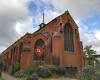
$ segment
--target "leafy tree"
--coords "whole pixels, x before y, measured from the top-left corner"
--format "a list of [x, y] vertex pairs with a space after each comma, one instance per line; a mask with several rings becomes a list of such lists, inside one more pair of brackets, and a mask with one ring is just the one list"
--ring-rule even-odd
[[96, 60], [94, 56], [95, 53], [96, 55], [96, 51], [92, 49], [92, 45], [88, 45], [90, 46], [86, 46], [84, 49], [84, 53], [86, 54], [86, 58], [88, 59], [88, 64], [90, 65], [94, 65], [94, 61]]

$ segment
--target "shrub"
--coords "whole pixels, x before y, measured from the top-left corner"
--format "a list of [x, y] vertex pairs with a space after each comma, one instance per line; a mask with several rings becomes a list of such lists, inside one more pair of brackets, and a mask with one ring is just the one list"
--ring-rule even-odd
[[52, 75], [51, 71], [46, 67], [42, 66], [38, 68], [37, 71], [38, 76], [43, 77], [43, 78], [50, 77]]
[[44, 65], [46, 66], [42, 66], [47, 69], [51, 72], [51, 74], [56, 76], [56, 75], [60, 76], [64, 76], [71, 77], [75, 76], [77, 72], [77, 68], [75, 67], [62, 68], [58, 67], [59, 66], [49, 65]]
[[44, 67], [46, 67], [50, 70], [53, 75], [59, 75], [57, 76], [61, 75], [64, 75], [65, 73], [65, 68], [61, 68], [57, 66], [51, 65], [47, 65]]
[[29, 76], [29, 75], [33, 75], [31, 74], [36, 73], [36, 70], [32, 68], [25, 70], [25, 72], [24, 73]]
[[51, 70], [52, 74], [55, 74], [59, 76], [59, 75], [62, 76], [65, 74], [65, 69], [63, 68], [56, 67], [54, 68], [49, 69]]
[[25, 80], [39, 80], [38, 75], [34, 73]]
[[100, 76], [100, 65], [92, 66], [88, 65], [90, 66], [88, 66], [83, 69], [78, 73], [77, 78], [80, 80], [99, 80]]
[[65, 76], [70, 77], [75, 77], [77, 73], [77, 68], [75, 67], [66, 67], [65, 70]]
[[18, 71], [13, 75], [16, 77], [27, 77], [33, 74], [34, 73], [36, 73], [36, 70], [35, 70], [31, 68], [32, 69], [22, 70]]
[[78, 75], [78, 79], [81, 80], [94, 80], [94, 75], [95, 71], [93, 66], [89, 66], [85, 67], [84, 69], [81, 69], [83, 70], [79, 72]]
[[23, 70], [19, 70], [21, 71], [17, 71], [14, 75], [14, 77], [20, 77], [18, 78], [25, 77], [26, 77], [26, 75]]

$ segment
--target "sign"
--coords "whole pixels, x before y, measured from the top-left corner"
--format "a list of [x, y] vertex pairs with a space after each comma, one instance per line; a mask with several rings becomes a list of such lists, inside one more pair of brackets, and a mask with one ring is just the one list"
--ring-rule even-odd
[[37, 46], [34, 51], [34, 54], [39, 57], [43, 56], [44, 54], [44, 48], [41, 46]]

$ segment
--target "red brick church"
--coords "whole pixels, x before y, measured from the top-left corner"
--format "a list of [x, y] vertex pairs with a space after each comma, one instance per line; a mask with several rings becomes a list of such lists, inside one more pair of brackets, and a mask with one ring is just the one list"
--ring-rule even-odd
[[65, 67], [76, 67], [77, 69], [81, 69], [84, 65], [84, 58], [82, 42], [80, 40], [79, 32], [77, 24], [75, 22], [67, 10], [65, 13], [57, 17], [48, 23], [47, 24], [41, 23], [40, 25], [40, 29], [33, 33], [32, 34], [28, 33], [23, 36], [18, 40], [7, 48], [6, 50], [2, 52], [1, 56], [4, 61], [5, 65], [8, 70], [11, 65], [18, 63], [20, 64], [20, 68], [22, 69], [26, 69], [34, 67], [37, 67], [39, 64], [56, 65], [62, 68]]

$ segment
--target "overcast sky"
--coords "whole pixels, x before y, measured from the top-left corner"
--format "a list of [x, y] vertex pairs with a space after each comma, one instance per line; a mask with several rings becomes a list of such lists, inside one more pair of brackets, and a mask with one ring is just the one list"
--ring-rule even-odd
[[44, 10], [45, 16], [45, 23], [49, 22], [51, 20], [57, 16], [63, 13], [68, 9], [71, 15], [74, 19], [77, 24], [78, 24], [80, 32], [81, 41], [83, 41], [83, 45], [93, 45], [93, 47], [97, 52], [97, 54], [100, 54], [100, 0], [0, 0], [0, 52], [1, 52], [7, 48], [9, 46], [15, 41], [28, 32], [32, 33], [37, 30], [38, 30], [39, 26], [38, 26], [42, 21], [42, 14]]

